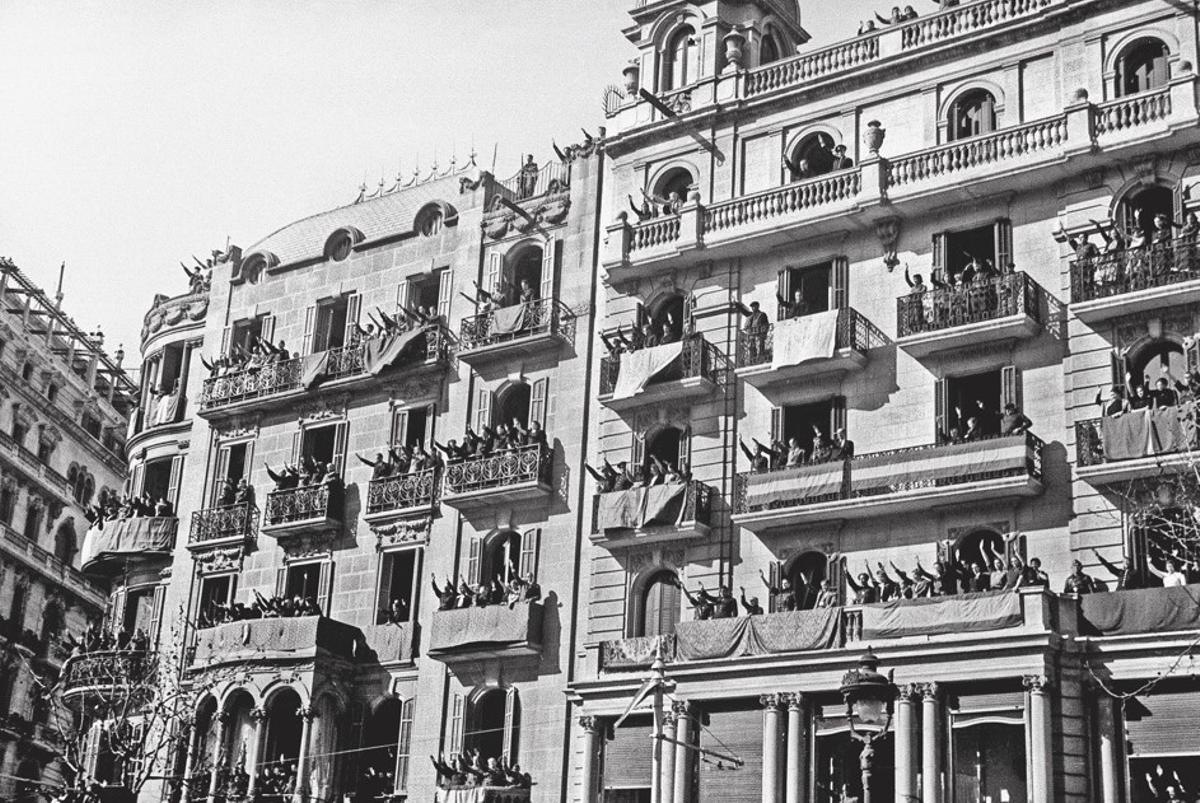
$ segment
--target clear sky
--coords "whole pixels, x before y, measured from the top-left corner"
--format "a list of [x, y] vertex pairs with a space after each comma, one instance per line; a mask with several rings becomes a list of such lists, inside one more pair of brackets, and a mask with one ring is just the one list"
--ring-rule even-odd
[[[179, 263], [224, 246], [227, 236], [243, 248], [293, 219], [352, 201], [364, 176], [371, 187], [386, 178], [456, 156], [462, 161], [474, 144], [486, 168], [498, 143], [497, 175], [515, 174], [521, 153], [532, 150], [540, 161], [551, 156], [551, 139], [570, 144], [603, 124], [600, 96], [634, 52], [621, 34], [632, 0], [329, 0], [0, 0], [0, 250], [52, 294], [60, 262], [67, 262], [64, 308], [85, 328], [103, 327], [110, 352], [121, 342], [134, 355], [142, 318], [156, 291], [176, 295], [187, 288]], [[802, 0], [803, 23], [817, 45], [854, 35], [858, 19], [892, 4], [865, 0]]]

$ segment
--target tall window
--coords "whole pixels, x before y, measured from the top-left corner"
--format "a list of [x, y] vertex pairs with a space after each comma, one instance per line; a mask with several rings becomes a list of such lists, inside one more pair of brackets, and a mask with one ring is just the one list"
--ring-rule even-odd
[[15, 510], [16, 502], [16, 488], [12, 485], [6, 484], [0, 487], [0, 520], [3, 524], [11, 526]]
[[36, 541], [38, 537], [38, 533], [44, 516], [44, 506], [40, 499], [31, 498], [27, 510], [23, 533], [24, 537], [31, 541]]
[[996, 129], [995, 98], [989, 91], [979, 89], [966, 92], [954, 102], [950, 108], [947, 131], [947, 140], [953, 141], [992, 132]]
[[1115, 96], [1119, 97], [1157, 89], [1164, 87], [1170, 79], [1167, 48], [1160, 40], [1146, 39], [1137, 42], [1129, 47], [1118, 61], [1115, 79]]
[[765, 65], [773, 62], [779, 60], [781, 53], [781, 49], [777, 40], [773, 33], [767, 33], [764, 37], [760, 49], [760, 65]]
[[689, 26], [681, 29], [671, 38], [664, 56], [663, 91], [681, 88], [695, 82], [699, 76], [699, 48], [694, 29]]
[[414, 620], [418, 589], [418, 575], [419, 551], [412, 549], [402, 551], [383, 553], [376, 621], [377, 624], [389, 623], [398, 624]]
[[642, 599], [642, 613], [639, 632], [634, 635], [648, 636], [672, 634], [680, 618], [681, 603], [676, 574], [672, 571], [664, 570], [651, 577], [643, 592]]

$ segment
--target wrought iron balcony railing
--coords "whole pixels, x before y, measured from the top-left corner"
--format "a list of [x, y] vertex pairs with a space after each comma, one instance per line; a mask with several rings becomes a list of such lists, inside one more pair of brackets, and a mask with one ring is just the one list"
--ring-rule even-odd
[[368, 487], [367, 514], [371, 515], [409, 509], [432, 507], [438, 498], [439, 480], [439, 469], [429, 468], [421, 471], [371, 480]]
[[302, 372], [302, 358], [298, 357], [287, 360], [267, 363], [208, 378], [204, 382], [200, 399], [200, 409], [208, 411], [232, 404], [294, 390], [300, 387]]
[[[721, 371], [724, 367], [724, 359], [716, 347], [709, 343], [700, 335], [691, 335], [683, 339], [680, 372], [676, 378], [681, 379], [703, 378], [719, 384]], [[613, 357], [606, 357], [601, 359], [600, 396], [612, 394], [616, 389], [620, 368], [620, 355]]]
[[532, 483], [550, 484], [553, 460], [553, 450], [549, 445], [532, 444], [515, 449], [503, 451], [486, 456], [451, 462], [446, 466], [445, 493], [450, 494], [460, 494]]
[[1040, 320], [1040, 286], [1026, 274], [1017, 272], [982, 281], [978, 281], [961, 288], [940, 288], [903, 296], [897, 299], [898, 336], [903, 337], [932, 332], [1024, 314]]
[[[838, 311], [836, 346], [838, 350], [849, 349], [860, 353], [883, 344], [885, 340], [882, 334], [869, 320], [852, 308], [845, 308]], [[771, 363], [773, 359], [773, 341], [776, 324], [772, 324], [763, 338], [741, 329], [738, 336], [738, 368]]]
[[193, 512], [189, 537], [189, 546], [200, 546], [210, 542], [231, 539], [241, 539], [252, 540], [257, 534], [259, 510], [251, 501], [238, 504], [215, 507]]
[[1083, 467], [1103, 465], [1144, 458], [1186, 454], [1197, 448], [1197, 422], [1198, 408], [1193, 402], [1174, 407], [1136, 410], [1110, 419], [1096, 418], [1075, 422], [1075, 433], [1077, 466]]
[[1200, 279], [1200, 234], [1164, 244], [1155, 244], [1103, 254], [1092, 259], [1077, 260], [1071, 264], [1071, 287], [1072, 299], [1075, 303], [1102, 299], [1192, 280]]
[[67, 660], [62, 671], [62, 682], [64, 694], [68, 696], [89, 693], [103, 693], [116, 689], [126, 688], [135, 693], [147, 693], [153, 688], [155, 666], [152, 653], [140, 650], [107, 650], [74, 655]]
[[[576, 321], [574, 314], [557, 298], [544, 298], [522, 304], [520, 325], [510, 331], [502, 331], [496, 327], [496, 311], [465, 317], [461, 323], [459, 342], [460, 352], [467, 352], [503, 343], [509, 343], [545, 335], [560, 335], [569, 342], [574, 340]], [[512, 308], [505, 308], [505, 312], [512, 314]]]
[[268, 495], [265, 509], [264, 526], [277, 526], [313, 520], [341, 520], [342, 489], [338, 486], [319, 484], [289, 489], [273, 491]]

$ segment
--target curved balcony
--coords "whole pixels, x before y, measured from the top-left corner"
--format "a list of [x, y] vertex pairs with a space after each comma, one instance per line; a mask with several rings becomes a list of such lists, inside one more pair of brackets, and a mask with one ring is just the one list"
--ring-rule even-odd
[[188, 542], [188, 550], [195, 551], [236, 544], [252, 543], [256, 540], [259, 514], [259, 509], [251, 501], [233, 505], [215, 507], [193, 512]]
[[704, 483], [693, 480], [688, 482], [641, 487], [596, 494], [594, 498], [591, 541], [611, 549], [634, 547], [649, 543], [706, 538], [710, 532], [713, 489]]
[[944, 288], [906, 295], [897, 299], [898, 346], [918, 357], [986, 344], [995, 346], [1035, 336], [1042, 328], [1041, 302], [1045, 291], [1025, 273], [1016, 272], [972, 284], [963, 288]]
[[533, 444], [520, 448], [460, 461], [453, 461], [446, 466], [442, 502], [463, 511], [471, 511], [496, 505], [544, 498], [552, 492], [553, 448], [547, 445]]
[[692, 335], [676, 343], [641, 349], [602, 359], [598, 398], [601, 404], [619, 412], [664, 403], [683, 405], [712, 396], [722, 380], [728, 363], [723, 355], [700, 335]]
[[462, 319], [457, 354], [460, 360], [476, 368], [489, 362], [513, 358], [524, 359], [574, 342], [576, 327], [576, 316], [557, 298], [545, 298], [496, 310]]
[[1200, 301], [1200, 237], [1179, 238], [1171, 244], [1150, 246], [1102, 255], [1093, 259], [1073, 261], [1071, 265], [1071, 310], [1082, 322], [1095, 323], [1132, 314], [1145, 313]]
[[1075, 427], [1076, 455], [1076, 473], [1079, 478], [1098, 484], [1109, 484], [1156, 476], [1164, 471], [1184, 469], [1189, 465], [1194, 451], [1200, 443], [1196, 426], [1196, 404], [1188, 403], [1177, 407], [1135, 410], [1113, 417], [1097, 418], [1076, 422]]
[[510, 608], [507, 604], [500, 604], [435, 611], [432, 616], [428, 655], [451, 666], [490, 659], [537, 656], [541, 653], [542, 643], [543, 606], [537, 602], [521, 602]]
[[178, 530], [178, 518], [172, 517], [139, 517], [102, 521], [92, 526], [85, 535], [80, 553], [81, 570], [89, 574], [108, 576], [123, 571], [128, 562], [165, 560], [169, 558], [174, 548]]
[[126, 701], [135, 706], [139, 696], [148, 696], [155, 686], [156, 663], [153, 659], [153, 654], [138, 650], [112, 650], [93, 652], [71, 656], [64, 665], [61, 676], [62, 693], [65, 701], [72, 705], [83, 705], [100, 700], [110, 700]]
[[320, 484], [274, 491], [268, 494], [261, 533], [280, 539], [298, 535], [323, 533], [340, 528], [342, 523], [344, 494], [341, 486]]
[[820, 395], [820, 388], [811, 385], [812, 380], [834, 378], [865, 367], [869, 350], [884, 344], [887, 339], [872, 323], [854, 309], [844, 308], [785, 320], [772, 324], [764, 336], [741, 330], [738, 336], [738, 359], [737, 376], [768, 395], [785, 395], [794, 400], [797, 395]]
[[440, 473], [436, 467], [421, 471], [371, 480], [368, 489], [365, 519], [372, 524], [384, 523], [407, 516], [428, 515], [434, 511], [438, 500]]
[[807, 465], [760, 474], [739, 474], [735, 480], [734, 522], [754, 532], [766, 533], [801, 524], [881, 517], [967, 503], [1030, 497], [1042, 494], [1042, 441], [1030, 433], [960, 443], [918, 447], [858, 456], [851, 460]]
[[190, 292], [186, 294], [172, 298], [157, 294], [150, 310], [145, 314], [141, 335], [142, 349], [144, 353], [147, 341], [161, 332], [165, 333], [173, 329], [197, 326], [202, 326], [208, 310], [209, 302], [209, 294], [207, 290], [194, 293]]

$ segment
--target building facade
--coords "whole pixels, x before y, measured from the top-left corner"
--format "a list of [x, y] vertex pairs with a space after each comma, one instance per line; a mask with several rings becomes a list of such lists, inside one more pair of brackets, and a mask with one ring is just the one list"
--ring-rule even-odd
[[64, 771], [57, 757], [62, 749], [61, 731], [46, 693], [56, 682], [69, 650], [68, 634], [80, 634], [88, 624], [102, 620], [108, 604], [107, 582], [85, 575], [84, 536], [88, 529], [86, 511], [102, 493], [122, 492], [125, 480], [124, 440], [137, 389], [121, 369], [120, 353], [114, 360], [104, 353], [102, 335], [85, 333], [62, 311], [62, 297], [50, 298], [8, 259], [0, 261], [0, 492], [0, 639], [0, 798], [32, 801], [61, 779]]

